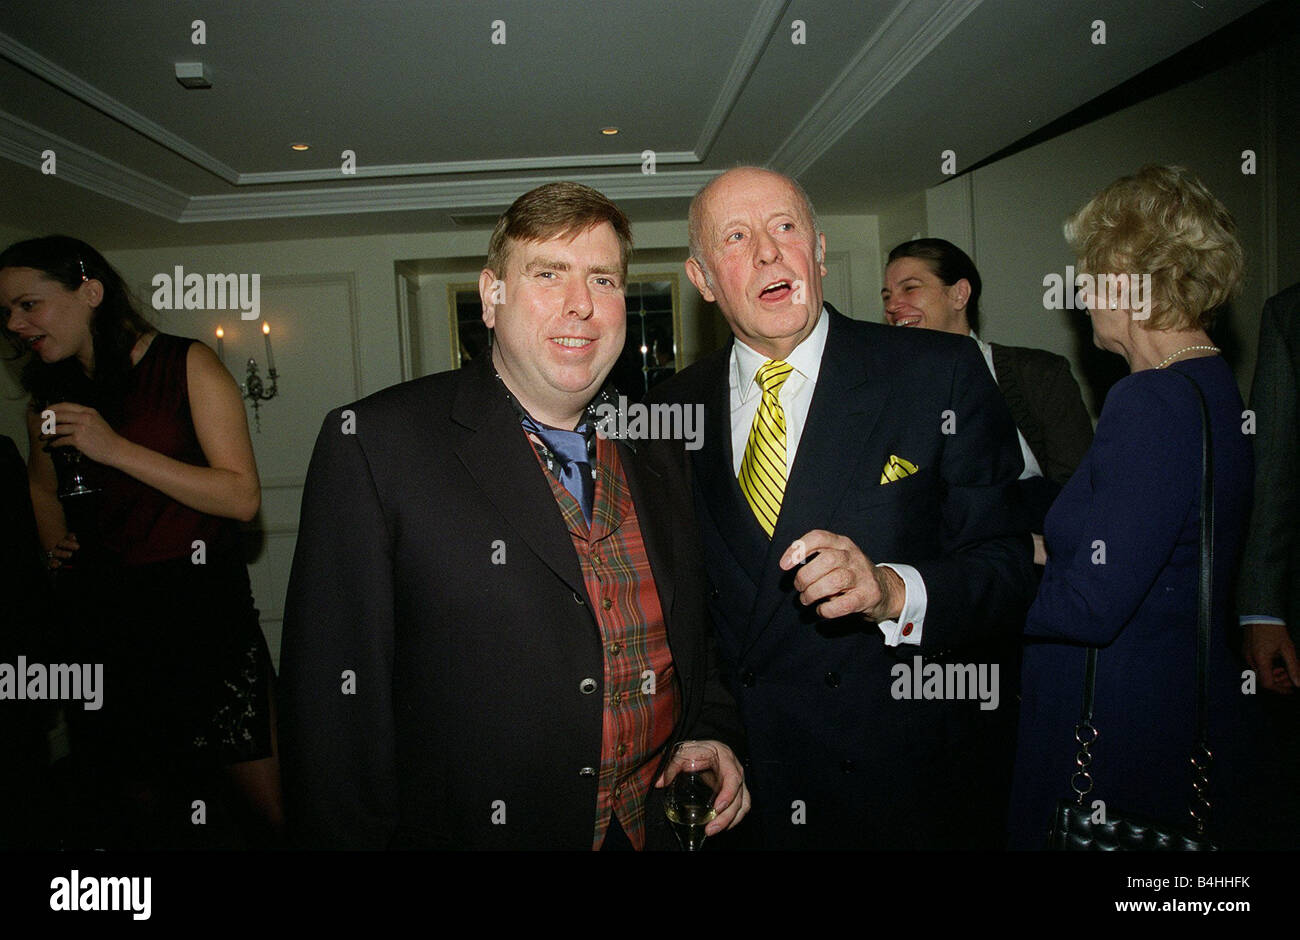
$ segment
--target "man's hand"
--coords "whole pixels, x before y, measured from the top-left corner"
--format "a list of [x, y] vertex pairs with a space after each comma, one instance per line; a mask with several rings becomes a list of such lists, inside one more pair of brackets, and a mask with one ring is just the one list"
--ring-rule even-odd
[[906, 589], [901, 577], [890, 568], [876, 566], [851, 539], [822, 530], [812, 530], [789, 546], [780, 561], [780, 567], [785, 571], [804, 564], [793, 580], [802, 604], [816, 606], [819, 616], [827, 620], [860, 612], [874, 622], [895, 620], [901, 615], [906, 597]]
[[1259, 678], [1264, 689], [1281, 694], [1291, 694], [1300, 684], [1300, 667], [1297, 663], [1296, 651], [1285, 625], [1261, 623], [1246, 624], [1243, 648], [1243, 656]]
[[[744, 782], [743, 768], [732, 750], [720, 741], [706, 740], [688, 743], [711, 746], [718, 754], [719, 790], [713, 804], [716, 814], [706, 827], [705, 834], [711, 836], [736, 826], [749, 811], [751, 803], [750, 794]], [[675, 755], [655, 783], [655, 788], [661, 788], [671, 783], [685, 762]]]

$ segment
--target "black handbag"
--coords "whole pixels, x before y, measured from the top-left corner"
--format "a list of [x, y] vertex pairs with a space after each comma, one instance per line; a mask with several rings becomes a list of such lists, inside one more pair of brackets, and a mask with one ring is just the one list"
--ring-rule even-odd
[[1092, 721], [1098, 650], [1092, 647], [1087, 651], [1081, 716], [1075, 728], [1076, 768], [1069, 784], [1077, 797], [1059, 801], [1049, 838], [1049, 848], [1060, 851], [1217, 851], [1219, 847], [1206, 834], [1210, 805], [1207, 794], [1212, 754], [1208, 746], [1208, 673], [1213, 565], [1213, 518], [1211, 423], [1205, 398], [1195, 381], [1181, 373], [1176, 373], [1191, 382], [1200, 402], [1202, 425], [1202, 467], [1200, 511], [1196, 678], [1197, 735], [1191, 758], [1193, 798], [1189, 807], [1190, 822], [1182, 825], [1105, 809], [1105, 822], [1093, 822], [1091, 809], [1083, 804], [1094, 785], [1089, 769], [1092, 759], [1091, 748], [1100, 735]]

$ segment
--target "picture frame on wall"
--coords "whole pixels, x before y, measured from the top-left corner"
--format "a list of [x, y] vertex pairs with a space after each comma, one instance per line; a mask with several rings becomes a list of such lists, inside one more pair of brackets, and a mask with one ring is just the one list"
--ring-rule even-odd
[[[627, 332], [623, 349], [609, 377], [619, 392], [638, 401], [655, 385], [681, 368], [681, 330], [678, 274], [672, 272], [631, 274], [626, 284]], [[490, 349], [490, 335], [481, 318], [482, 310], [477, 281], [448, 284], [449, 327], [452, 367], [457, 369]]]

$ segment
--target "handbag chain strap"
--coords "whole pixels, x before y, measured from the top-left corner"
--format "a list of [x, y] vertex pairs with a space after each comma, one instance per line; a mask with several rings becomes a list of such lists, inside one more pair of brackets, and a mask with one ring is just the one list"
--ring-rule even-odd
[[[1208, 799], [1209, 775], [1213, 755], [1208, 745], [1208, 662], [1212, 605], [1213, 555], [1213, 487], [1211, 427], [1207, 403], [1197, 383], [1184, 373], [1174, 371], [1190, 383], [1196, 392], [1200, 406], [1202, 426], [1202, 466], [1200, 502], [1196, 671], [1196, 692], [1197, 736], [1190, 761], [1192, 768], [1192, 798], [1189, 811], [1196, 834], [1205, 835], [1211, 805]], [[1075, 738], [1078, 748], [1075, 758], [1076, 768], [1071, 777], [1071, 786], [1081, 807], [1095, 782], [1089, 769], [1093, 758], [1090, 748], [1098, 740], [1099, 732], [1093, 723], [1095, 680], [1099, 649], [1092, 647], [1087, 650], [1081, 714], [1075, 728]]]
[[1076, 769], [1071, 778], [1071, 786], [1077, 796], [1076, 803], [1082, 807], [1086, 796], [1093, 789], [1094, 783], [1089, 768], [1092, 760], [1091, 747], [1100, 735], [1092, 721], [1097, 653], [1095, 648], [1090, 648], [1086, 654], [1084, 689], [1081, 717], [1075, 728], [1075, 739], [1079, 748], [1075, 756]]
[[1195, 388], [1200, 403], [1202, 419], [1202, 484], [1200, 498], [1200, 517], [1197, 652], [1197, 740], [1191, 758], [1193, 781], [1193, 795], [1189, 810], [1197, 835], [1205, 835], [1211, 804], [1208, 799], [1209, 771], [1214, 757], [1208, 745], [1208, 665], [1212, 608], [1214, 507], [1213, 498], [1212, 451], [1210, 420], [1207, 403], [1197, 383], [1184, 374], [1178, 372]]

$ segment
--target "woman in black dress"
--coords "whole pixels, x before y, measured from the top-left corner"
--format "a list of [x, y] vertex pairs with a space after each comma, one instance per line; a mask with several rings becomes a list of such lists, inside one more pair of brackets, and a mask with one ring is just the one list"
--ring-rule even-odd
[[[260, 488], [241, 396], [228, 371], [203, 343], [157, 332], [136, 312], [122, 278], [91, 245], [61, 235], [18, 242], [0, 253], [0, 320], [11, 339], [31, 353], [21, 378], [33, 401], [29, 413], [29, 481], [40, 537], [51, 567], [58, 569], [56, 593], [65, 619], [71, 661], [104, 664], [103, 707], [92, 712], [70, 702], [66, 707], [80, 779], [95, 803], [84, 838], [90, 845], [163, 846], [236, 845], [261, 840], [281, 826], [279, 774], [275, 753], [270, 661], [251, 597], [236, 521], [252, 520], [260, 506]], [[74, 457], [91, 494], [68, 494], [68, 454]]]

